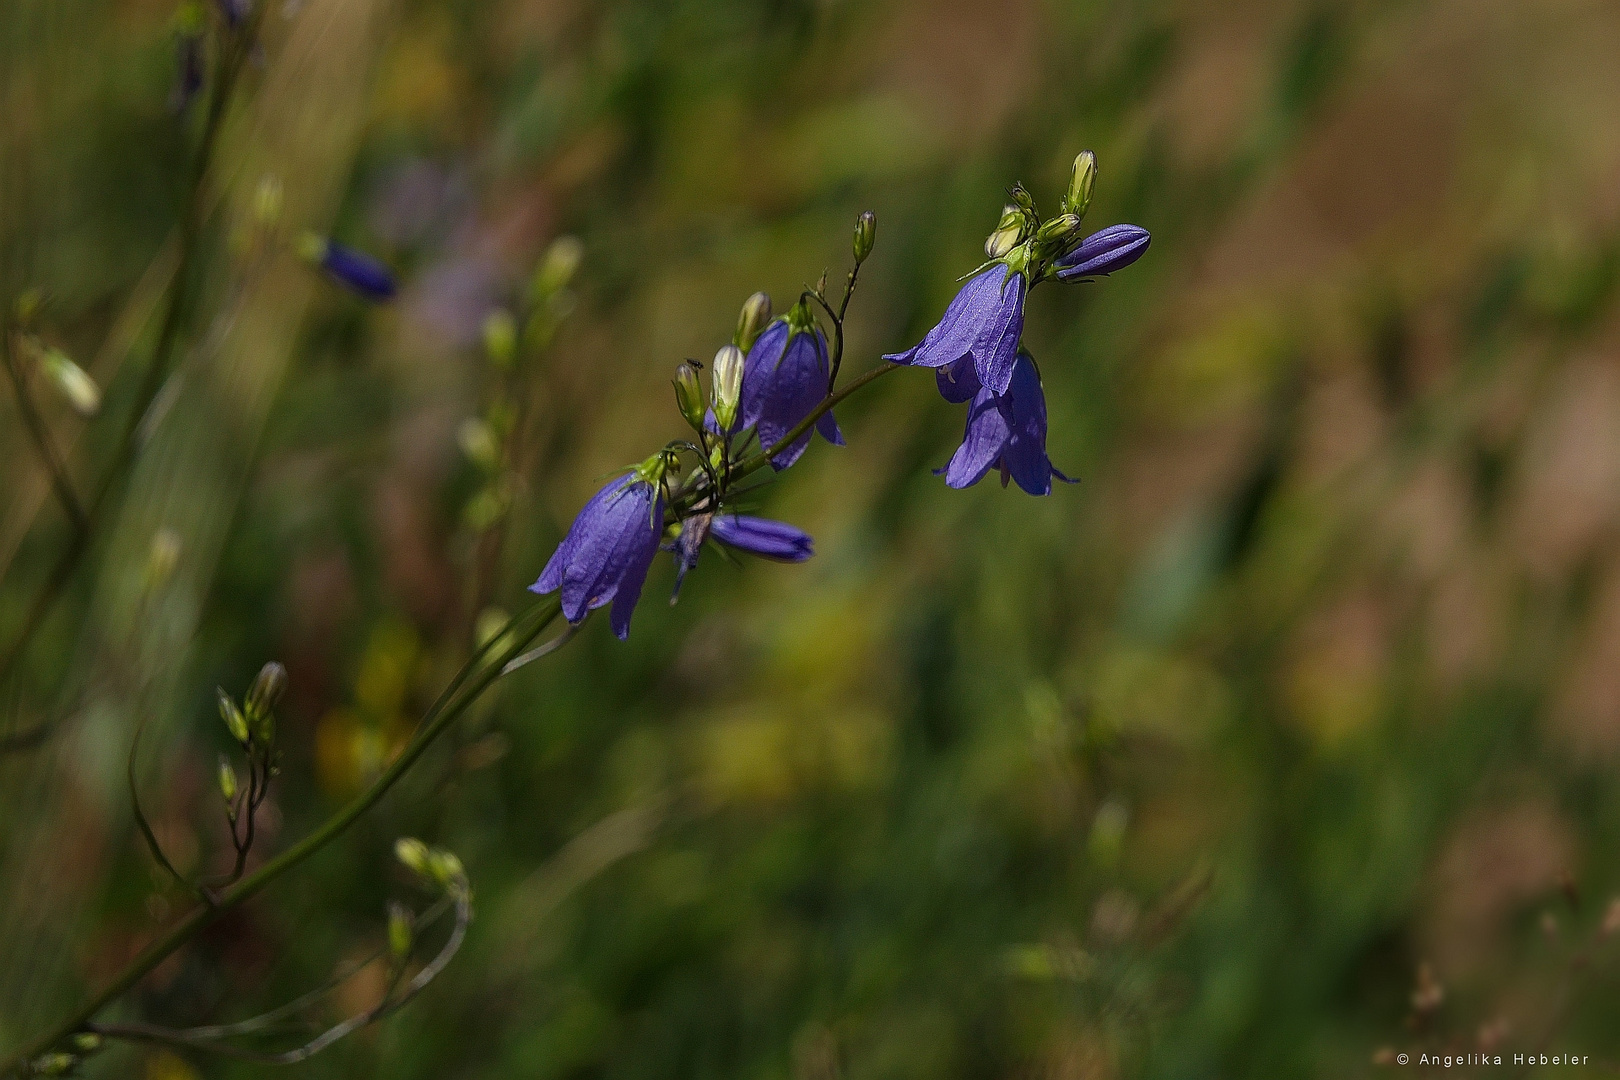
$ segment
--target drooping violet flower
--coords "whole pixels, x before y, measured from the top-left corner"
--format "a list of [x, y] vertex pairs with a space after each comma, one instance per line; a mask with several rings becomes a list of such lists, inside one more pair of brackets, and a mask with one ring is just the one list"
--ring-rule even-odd
[[786, 523], [756, 516], [729, 514], [720, 514], [713, 518], [709, 534], [724, 544], [758, 556], [778, 561], [796, 563], [805, 561], [813, 556], [813, 537], [801, 530]]
[[1075, 482], [1053, 467], [1046, 453], [1047, 416], [1041, 381], [1033, 361], [1027, 352], [1019, 351], [1006, 394], [997, 394], [983, 386], [976, 392], [970, 406], [964, 439], [946, 467], [935, 472], [944, 474], [949, 487], [966, 488], [979, 482], [993, 466], [1000, 469], [1004, 488], [1010, 478], [1031, 495], [1050, 494], [1052, 476], [1069, 483]]
[[299, 252], [307, 261], [322, 268], [334, 280], [367, 299], [380, 302], [391, 299], [396, 291], [395, 281], [390, 270], [374, 258], [326, 238], [306, 233], [299, 242]]
[[693, 515], [681, 521], [676, 538], [664, 548], [674, 553], [676, 565], [676, 581], [671, 603], [676, 601], [684, 577], [697, 563], [704, 540], [710, 538], [735, 549], [776, 561], [796, 563], [808, 560], [813, 554], [813, 538], [802, 530], [785, 523], [756, 516], [723, 513]]
[[[807, 302], [801, 300], [787, 315], [772, 322], [758, 337], [746, 356], [738, 430], [755, 427], [762, 449], [769, 449], [812, 412], [827, 394], [830, 371], [826, 339], [810, 312]], [[796, 462], [809, 444], [809, 431], [771, 458], [771, 466], [779, 472]], [[830, 409], [819, 418], [813, 427], [832, 445], [844, 445], [844, 438]]]
[[[940, 369], [969, 357], [979, 383], [999, 393], [1005, 393], [1010, 383], [1024, 321], [1023, 309], [1027, 288], [1025, 273], [1001, 259], [978, 273], [961, 288], [936, 326], [913, 349], [883, 357], [895, 363]], [[1022, 247], [1012, 252], [1013, 257], [1025, 253]]]
[[605, 485], [582, 509], [530, 591], [543, 595], [560, 590], [563, 615], [572, 623], [578, 624], [590, 610], [612, 603], [610, 625], [620, 640], [627, 639], [630, 621], [663, 532], [662, 455], [658, 455]]
[[1127, 224], [1116, 224], [1087, 237], [1071, 251], [1056, 260], [1057, 276], [1062, 281], [1074, 281], [1103, 276], [1131, 265], [1146, 251], [1151, 241], [1148, 231], [1138, 226]]

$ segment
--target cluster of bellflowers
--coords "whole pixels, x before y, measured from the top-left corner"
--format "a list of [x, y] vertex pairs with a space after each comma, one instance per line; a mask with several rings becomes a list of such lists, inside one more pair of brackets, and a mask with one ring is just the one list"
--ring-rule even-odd
[[[692, 432], [608, 481], [584, 506], [531, 589], [540, 594], [559, 592], [563, 615], [577, 626], [591, 610], [611, 604], [610, 621], [616, 636], [624, 640], [651, 565], [660, 550], [672, 553], [676, 566], [676, 592], [706, 545], [782, 562], [802, 562], [813, 556], [813, 538], [793, 525], [739, 512], [737, 482], [763, 463], [780, 473], [799, 460], [815, 432], [832, 445], [845, 444], [832, 410], [844, 338], [844, 318], [862, 264], [873, 250], [876, 216], [866, 211], [855, 224], [852, 267], [839, 305], [827, 298], [825, 276], [782, 316], [772, 319], [770, 297], [757, 292], [745, 302], [732, 341], [714, 354], [705, 395], [700, 364], [689, 360], [678, 366], [674, 382], [677, 407]], [[986, 262], [974, 269], [939, 321], [914, 348], [883, 357], [892, 365], [932, 368], [941, 394], [949, 403], [969, 403], [964, 440], [941, 472], [952, 489], [973, 486], [993, 469], [1031, 495], [1049, 495], [1053, 478], [1069, 481], [1046, 456], [1046, 401], [1036, 360], [1021, 341], [1027, 294], [1042, 281], [1081, 282], [1102, 277], [1136, 262], [1151, 242], [1147, 230], [1123, 223], [1086, 236], [1081, 228], [1096, 182], [1096, 159], [1089, 150], [1078, 155], [1058, 215], [1043, 222], [1028, 191], [1018, 184], [985, 246]], [[834, 343], [830, 351], [822, 316], [830, 323]]]

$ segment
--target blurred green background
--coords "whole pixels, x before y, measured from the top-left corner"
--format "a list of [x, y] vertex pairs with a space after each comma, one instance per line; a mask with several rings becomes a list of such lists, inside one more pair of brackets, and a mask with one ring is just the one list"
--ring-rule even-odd
[[[122, 769], [137, 720], [148, 720], [138, 773], [157, 832], [185, 870], [216, 870], [227, 846], [212, 771], [228, 741], [212, 699], [278, 658], [292, 674], [280, 724], [285, 753], [263, 851], [283, 850], [361, 787], [466, 655], [478, 594], [511, 611], [602, 474], [681, 434], [667, 380], [681, 357], [711, 357], [754, 288], [786, 304], [825, 267], [842, 274], [854, 215], [875, 209], [880, 235], [851, 312], [848, 372], [913, 343], [942, 311], [1018, 179], [1051, 211], [1078, 149], [1096, 150], [1102, 175], [1087, 225], [1132, 221], [1154, 233], [1148, 256], [1110, 281], [1034, 292], [1026, 335], [1047, 383], [1053, 462], [1083, 482], [1035, 500], [991, 482], [957, 493], [936, 477], [962, 430], [925, 373], [895, 373], [839, 410], [848, 448], [814, 448], [764, 496], [768, 511], [814, 533], [818, 556], [803, 566], [706, 561], [669, 608], [670, 566], [656, 565], [627, 645], [595, 619], [567, 649], [512, 676], [344, 839], [160, 967], [115, 1013], [177, 1025], [235, 1019], [285, 1001], [382, 941], [386, 899], [415, 896], [390, 847], [404, 833], [457, 850], [475, 883], [478, 916], [466, 951], [407, 1011], [290, 1071], [313, 1077], [1188, 1077], [1376, 1074], [1385, 1048], [1571, 1052], [1620, 1059], [1606, 913], [1620, 873], [1620, 305], [1620, 13], [1599, 1], [949, 0], [267, 0], [266, 47], [227, 126], [197, 299], [159, 421], [87, 561], [0, 696], [0, 732], [50, 723], [48, 738], [0, 759], [0, 1048], [11, 1049], [111, 975], [186, 902], [153, 867], [132, 827]], [[175, 50], [172, 0], [8, 0], [0, 6], [0, 299], [43, 286], [41, 330], [106, 388], [103, 414], [86, 424], [46, 394], [42, 408], [84, 490], [94, 486], [136, 396], [197, 125], [169, 109]], [[570, 313], [524, 385], [523, 454], [495, 567], [482, 587], [467, 509], [480, 483], [456, 436], [493, 393], [479, 323], [518, 294], [548, 243], [570, 233], [584, 242]], [[9, 641], [69, 533], [8, 393], [0, 396], [0, 640]], [[372, 309], [283, 256], [251, 257], [232, 239], [262, 175], [284, 183], [287, 220], [377, 253], [401, 272], [400, 298]], [[123, 1047], [93, 1060], [90, 1073], [167, 1080], [270, 1072], [202, 1056]], [[381, 989], [379, 970], [346, 984], [330, 1011], [363, 1009]], [[153, 541], [179, 558], [154, 578]]]

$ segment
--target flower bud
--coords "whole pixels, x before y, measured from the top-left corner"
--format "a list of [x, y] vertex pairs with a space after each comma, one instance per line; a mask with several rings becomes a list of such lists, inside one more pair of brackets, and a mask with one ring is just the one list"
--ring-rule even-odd
[[692, 362], [682, 362], [677, 368], [673, 383], [678, 409], [683, 417], [694, 431], [702, 432], [706, 408], [697, 368]]
[[241, 744], [246, 747], [250, 740], [250, 730], [246, 719], [233, 698], [220, 686], [217, 690], [218, 707], [220, 714], [230, 733]]
[[1018, 183], [1013, 186], [1009, 193], [1012, 203], [1027, 219], [1038, 220], [1039, 217], [1033, 197], [1022, 184]]
[[370, 256], [313, 233], [306, 233], [298, 239], [297, 252], [306, 262], [320, 267], [335, 281], [366, 299], [380, 302], [393, 298], [397, 288], [392, 272], [385, 266]]
[[563, 290], [571, 281], [583, 257], [584, 247], [580, 240], [572, 236], [563, 236], [554, 240], [542, 258], [532, 282], [532, 289], [535, 299], [542, 300], [552, 297]]
[[1001, 259], [1024, 239], [1025, 233], [1026, 219], [1017, 206], [1009, 204], [1005, 206], [996, 228], [985, 241], [985, 253], [991, 259]]
[[434, 880], [449, 892], [465, 888], [466, 877], [463, 865], [455, 853], [442, 849], [434, 849], [429, 853], [428, 868]]
[[487, 357], [494, 366], [503, 370], [512, 369], [516, 358], [517, 332], [516, 320], [509, 311], [499, 309], [487, 315], [482, 326], [482, 338]]
[[76, 413], [85, 418], [93, 417], [99, 410], [101, 403], [101, 392], [94, 380], [67, 355], [54, 347], [41, 345], [36, 347], [41, 371], [63, 396]]
[[271, 661], [264, 665], [256, 677], [245, 698], [244, 711], [251, 725], [269, 719], [272, 710], [286, 689], [288, 679], [286, 670], [279, 662]]
[[432, 876], [430, 865], [430, 851], [419, 839], [407, 837], [396, 840], [394, 851], [396, 859], [419, 877], [428, 878]]
[[482, 469], [494, 470], [499, 462], [499, 442], [491, 425], [480, 417], [469, 417], [462, 422], [457, 431], [457, 442], [468, 460]]
[[730, 432], [736, 423], [742, 389], [745, 357], [741, 348], [735, 345], [723, 346], [715, 355], [711, 374], [712, 408], [721, 431]]
[[261, 178], [256, 188], [253, 203], [253, 214], [255, 221], [262, 229], [273, 230], [279, 223], [283, 206], [283, 187], [279, 178], [271, 173]]
[[1064, 213], [1084, 217], [1092, 199], [1097, 173], [1096, 157], [1090, 150], [1080, 152], [1073, 164], [1069, 187], [1062, 201], [1061, 209]]
[[219, 759], [218, 772], [218, 785], [222, 796], [228, 807], [234, 807], [234, 803], [239, 790], [237, 775], [226, 757], [221, 755]]
[[733, 343], [740, 349], [746, 352], [751, 349], [756, 339], [768, 324], [771, 318], [772, 306], [770, 296], [763, 292], [755, 292], [745, 301], [740, 314]]
[[388, 941], [391, 954], [396, 962], [402, 962], [410, 954], [413, 942], [413, 922], [409, 910], [397, 902], [391, 902], [389, 906]]
[[858, 266], [867, 259], [874, 247], [877, 222], [875, 213], [869, 210], [860, 214], [855, 225], [853, 244], [854, 260]]
[[1043, 223], [1034, 235], [1037, 257], [1048, 258], [1059, 254], [1068, 248], [1078, 234], [1081, 224], [1080, 218], [1073, 214], [1062, 214]]
[[164, 585], [172, 575], [178, 563], [182, 548], [182, 542], [177, 532], [169, 528], [161, 528], [154, 534], [142, 576], [142, 591], [149, 594]]
[[35, 1059], [31, 1064], [31, 1071], [36, 1075], [51, 1077], [68, 1075], [78, 1065], [78, 1060], [73, 1054], [57, 1052], [43, 1055]]
[[102, 1036], [94, 1032], [84, 1031], [78, 1033], [73, 1036], [72, 1042], [76, 1050], [87, 1055], [97, 1052], [104, 1045]]

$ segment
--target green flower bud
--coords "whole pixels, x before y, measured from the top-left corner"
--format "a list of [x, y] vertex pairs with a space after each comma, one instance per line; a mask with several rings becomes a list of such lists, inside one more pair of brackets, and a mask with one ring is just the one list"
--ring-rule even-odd
[[[272, 710], [284, 692], [288, 682], [285, 668], [278, 662], [272, 661], [264, 664], [245, 697], [244, 711], [252, 727], [270, 722]], [[270, 739], [266, 734], [265, 741], [269, 743]], [[265, 727], [266, 733], [272, 729]]]
[[264, 230], [272, 230], [279, 224], [284, 202], [282, 183], [278, 177], [268, 174], [260, 179], [255, 191], [253, 203], [253, 214], [255, 222]]
[[410, 913], [403, 905], [392, 901], [389, 905], [388, 941], [391, 954], [396, 962], [402, 962], [409, 956], [413, 943], [413, 921]]
[[542, 258], [532, 282], [532, 290], [535, 300], [546, 300], [561, 292], [571, 282], [583, 257], [584, 247], [580, 240], [571, 236], [563, 236], [554, 240]]
[[103, 1037], [94, 1032], [80, 1032], [73, 1036], [72, 1042], [76, 1050], [85, 1055], [97, 1052], [103, 1046]]
[[428, 869], [433, 879], [442, 887], [449, 891], [465, 889], [466, 877], [463, 865], [455, 853], [442, 849], [433, 849], [429, 855]]
[[68, 1075], [76, 1066], [79, 1060], [72, 1054], [58, 1052], [43, 1055], [33, 1061], [31, 1067], [33, 1072], [37, 1075], [54, 1077]]
[[1032, 221], [1038, 221], [1039, 217], [1033, 198], [1020, 182], [1014, 186], [1009, 193], [1013, 205], [1028, 219]]
[[986, 240], [984, 249], [988, 258], [998, 259], [1003, 257], [1024, 239], [1027, 220], [1017, 206], [1009, 204], [1005, 206], [996, 228]]
[[772, 310], [771, 299], [767, 293], [757, 292], [748, 297], [741, 310], [733, 343], [746, 353], [753, 346], [754, 342], [770, 321]]
[[487, 471], [493, 471], [499, 466], [499, 440], [490, 424], [478, 417], [468, 417], [458, 428], [457, 439], [461, 449], [471, 463]]
[[217, 694], [219, 712], [231, 735], [244, 747], [250, 743], [250, 732], [247, 719], [234, 700], [223, 688], [218, 687]]
[[222, 796], [228, 807], [233, 807], [239, 790], [237, 775], [226, 757], [222, 754], [219, 759], [218, 772], [218, 785]]
[[853, 245], [854, 260], [858, 266], [867, 259], [874, 247], [877, 222], [875, 213], [869, 210], [860, 214], [855, 225]]
[[69, 357], [59, 349], [41, 344], [36, 349], [41, 371], [63, 396], [76, 413], [85, 418], [93, 417], [99, 410], [102, 398], [101, 391], [92, 378]]
[[678, 409], [693, 431], [702, 432], [706, 407], [697, 367], [692, 362], [682, 362], [677, 368], [673, 383]]
[[397, 840], [394, 847], [395, 856], [400, 862], [414, 873], [425, 879], [433, 877], [430, 867], [430, 852], [426, 845], [414, 838], [404, 837]]
[[1076, 214], [1067, 213], [1053, 218], [1042, 224], [1035, 234], [1034, 240], [1037, 256], [1041, 258], [1052, 257], [1068, 249], [1077, 238], [1081, 227], [1081, 220]]
[[1090, 150], [1080, 152], [1073, 165], [1069, 187], [1063, 199], [1061, 208], [1065, 214], [1071, 214], [1083, 218], [1092, 199], [1097, 173], [1096, 157]]
[[482, 337], [486, 354], [492, 364], [501, 370], [509, 370], [515, 363], [517, 347], [517, 326], [515, 318], [509, 311], [499, 309], [487, 315], [482, 327]]
[[715, 355], [711, 375], [712, 407], [721, 432], [730, 432], [736, 424], [742, 389], [745, 357], [742, 349], [734, 344], [722, 347]]

